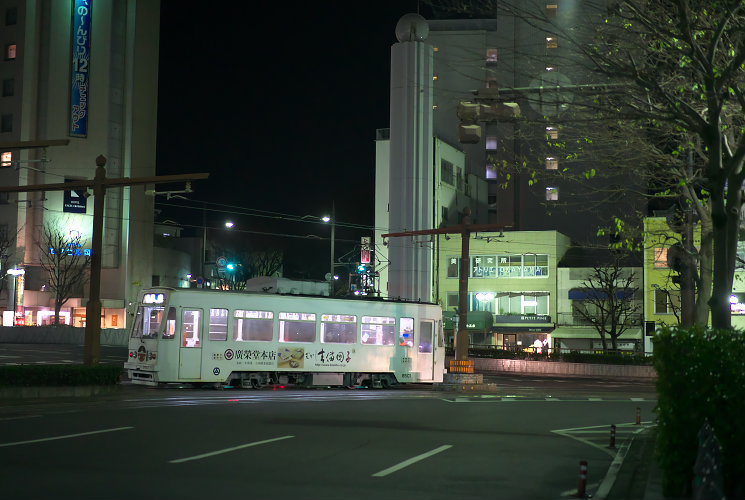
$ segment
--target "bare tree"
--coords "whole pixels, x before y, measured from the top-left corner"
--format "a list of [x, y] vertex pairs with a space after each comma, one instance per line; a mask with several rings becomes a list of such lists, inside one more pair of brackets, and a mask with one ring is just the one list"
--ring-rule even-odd
[[45, 284], [54, 295], [54, 326], [59, 325], [60, 321], [59, 313], [63, 305], [76, 294], [82, 294], [83, 287], [89, 279], [89, 272], [90, 256], [85, 253], [84, 248], [85, 242], [79, 233], [69, 233], [58, 226], [45, 225], [43, 229], [39, 244], [40, 267], [46, 272]]
[[631, 327], [640, 325], [639, 320], [642, 306], [635, 296], [638, 289], [635, 285], [635, 273], [631, 271], [627, 272], [616, 259], [612, 264], [605, 266], [594, 266], [591, 275], [580, 284], [587, 293], [587, 298], [575, 307], [575, 312], [585, 320], [593, 324], [602, 340], [604, 350], [608, 350], [607, 341], [610, 339], [612, 349], [616, 351], [618, 338]]
[[0, 234], [0, 272], [0, 292], [2, 292], [5, 286], [5, 279], [2, 279], [5, 275], [7, 271], [9, 262], [13, 252], [17, 235], [11, 236], [6, 232]]

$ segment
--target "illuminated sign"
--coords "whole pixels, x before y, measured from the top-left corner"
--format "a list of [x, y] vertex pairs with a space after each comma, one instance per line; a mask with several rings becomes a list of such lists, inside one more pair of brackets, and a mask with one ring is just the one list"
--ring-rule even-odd
[[164, 303], [165, 299], [165, 294], [161, 293], [150, 293], [144, 295], [143, 300], [143, 304], [160, 304]]
[[72, 51], [71, 58], [72, 62], [71, 75], [70, 110], [70, 126], [69, 135], [73, 137], [87, 137], [88, 121], [89, 88], [90, 84], [89, 70], [91, 43], [92, 0], [75, 0], [73, 6], [72, 33]]

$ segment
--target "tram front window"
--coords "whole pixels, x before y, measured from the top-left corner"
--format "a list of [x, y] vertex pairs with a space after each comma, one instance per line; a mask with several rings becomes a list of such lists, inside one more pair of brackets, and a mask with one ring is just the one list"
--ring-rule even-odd
[[132, 333], [132, 338], [157, 338], [158, 332], [164, 316], [164, 306], [140, 306], [137, 312]]

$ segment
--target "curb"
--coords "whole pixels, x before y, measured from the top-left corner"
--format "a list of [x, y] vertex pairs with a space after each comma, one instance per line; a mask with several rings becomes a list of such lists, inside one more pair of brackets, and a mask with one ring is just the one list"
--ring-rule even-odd
[[54, 398], [77, 397], [88, 397], [118, 393], [124, 390], [123, 384], [117, 384], [108, 386], [44, 386], [22, 387], [10, 387], [0, 388], [0, 400], [7, 401], [29, 399], [43, 399]]

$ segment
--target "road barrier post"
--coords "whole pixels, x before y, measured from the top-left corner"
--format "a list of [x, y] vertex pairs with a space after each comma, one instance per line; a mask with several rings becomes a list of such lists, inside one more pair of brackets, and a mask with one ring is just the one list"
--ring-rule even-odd
[[586, 489], [587, 479], [588, 463], [585, 459], [580, 462], [580, 468], [578, 490], [576, 496], [578, 498], [586, 498]]
[[637, 425], [641, 425], [641, 411], [640, 407], [637, 407], [636, 410], [636, 420], [635, 424]]
[[614, 449], [616, 448], [616, 426], [617, 425], [613, 424], [610, 429], [610, 441], [609, 448]]

